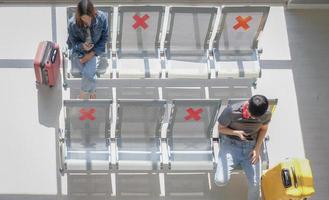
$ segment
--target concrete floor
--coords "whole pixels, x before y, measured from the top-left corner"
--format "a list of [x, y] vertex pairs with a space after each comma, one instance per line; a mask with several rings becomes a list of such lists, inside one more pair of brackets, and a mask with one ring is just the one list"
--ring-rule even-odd
[[329, 102], [329, 44], [329, 14], [328, 10], [290, 10], [285, 12], [291, 59], [290, 61], [265, 61], [263, 66], [267, 69], [291, 69], [294, 76], [295, 89], [297, 97], [300, 122], [303, 135], [304, 147], [306, 157], [311, 161], [317, 194], [311, 199], [316, 199], [323, 200], [328, 199], [329, 193], [329, 162], [326, 158], [329, 152], [329, 136], [328, 132], [329, 128], [328, 120], [329, 108], [327, 105]]

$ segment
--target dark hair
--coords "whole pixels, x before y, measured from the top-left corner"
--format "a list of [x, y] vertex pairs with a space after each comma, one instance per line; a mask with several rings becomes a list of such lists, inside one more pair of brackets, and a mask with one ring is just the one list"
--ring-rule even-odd
[[81, 21], [81, 16], [86, 15], [91, 16], [89, 17], [95, 18], [96, 16], [96, 12], [97, 12], [91, 0], [82, 0], [78, 2], [76, 14], [75, 16], [77, 25], [81, 27], [84, 25], [82, 19]]
[[258, 117], [259, 117], [265, 114], [268, 108], [268, 101], [266, 97], [262, 95], [255, 95], [251, 97], [248, 102], [249, 102], [249, 104], [248, 109], [251, 115], [251, 116]]

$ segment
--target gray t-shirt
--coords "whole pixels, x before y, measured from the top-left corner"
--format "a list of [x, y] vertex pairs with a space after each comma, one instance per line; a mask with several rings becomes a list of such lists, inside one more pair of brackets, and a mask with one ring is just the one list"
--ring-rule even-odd
[[[243, 101], [230, 105], [228, 105], [224, 110], [220, 116], [218, 120], [219, 124], [226, 127], [236, 130], [243, 130], [244, 132], [248, 134], [247, 140], [256, 140], [258, 135], [258, 133], [262, 125], [265, 125], [269, 123], [271, 119], [271, 112], [267, 111], [265, 114], [258, 118], [253, 119], [255, 118], [244, 119], [242, 116], [242, 108], [245, 101]], [[241, 140], [240, 139], [240, 138], [236, 136], [228, 136], [228, 137]]]
[[90, 27], [87, 27], [86, 30], [86, 41], [84, 42], [91, 43], [92, 43], [91, 32]]

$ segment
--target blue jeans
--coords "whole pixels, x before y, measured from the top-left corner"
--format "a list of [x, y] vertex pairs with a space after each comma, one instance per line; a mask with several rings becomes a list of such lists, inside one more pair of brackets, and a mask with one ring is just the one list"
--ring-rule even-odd
[[222, 135], [221, 138], [221, 143], [218, 163], [215, 175], [215, 184], [219, 186], [225, 186], [229, 182], [231, 173], [234, 168], [240, 165], [243, 169], [247, 177], [248, 181], [248, 200], [259, 200], [260, 192], [260, 183], [261, 167], [261, 163], [260, 159], [255, 165], [251, 164], [249, 153], [255, 148], [256, 141], [240, 141], [230, 138], [226, 136]]
[[80, 63], [79, 57], [76, 53], [72, 55], [71, 64], [72, 64], [71, 73], [74, 76], [82, 76], [81, 83], [81, 89], [82, 91], [92, 93], [96, 91], [96, 71], [100, 74], [105, 72], [108, 65], [107, 59], [105, 54], [100, 56], [95, 56], [87, 62], [83, 64]]

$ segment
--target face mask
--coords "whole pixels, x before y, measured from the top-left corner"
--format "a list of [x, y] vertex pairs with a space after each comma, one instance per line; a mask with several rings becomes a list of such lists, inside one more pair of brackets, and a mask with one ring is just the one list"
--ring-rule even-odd
[[242, 117], [245, 119], [249, 119], [251, 116], [248, 110], [248, 103], [245, 103], [242, 108]]

